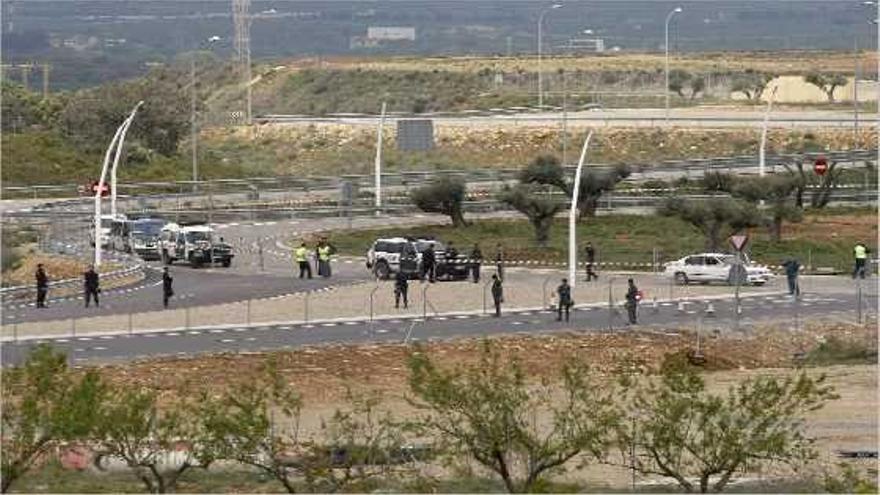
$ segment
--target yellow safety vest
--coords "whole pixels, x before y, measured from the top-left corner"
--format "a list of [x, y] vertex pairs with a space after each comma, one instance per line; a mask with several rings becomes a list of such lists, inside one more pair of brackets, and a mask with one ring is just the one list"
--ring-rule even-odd
[[297, 247], [294, 253], [296, 262], [306, 262], [307, 260], [307, 255], [308, 251], [307, 248], [303, 247]]
[[318, 252], [319, 258], [322, 261], [329, 261], [330, 257], [330, 247], [328, 246], [322, 246], [318, 248]]
[[865, 247], [861, 245], [857, 245], [854, 249], [855, 258], [858, 259], [865, 259], [867, 256], [867, 251]]

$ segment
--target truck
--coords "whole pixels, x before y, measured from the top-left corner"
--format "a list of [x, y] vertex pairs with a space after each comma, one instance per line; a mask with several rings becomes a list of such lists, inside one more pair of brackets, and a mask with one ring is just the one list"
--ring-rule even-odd
[[234, 255], [231, 246], [216, 237], [213, 229], [208, 225], [203, 223], [187, 224], [168, 223], [161, 230], [156, 248], [160, 258], [167, 266], [176, 261], [188, 262], [191, 266], [196, 268], [205, 265], [211, 265], [217, 263], [225, 267], [230, 267]]
[[127, 240], [125, 243], [125, 248], [128, 252], [132, 252], [137, 255], [146, 260], [153, 259], [160, 259], [157, 247], [162, 229], [166, 224], [165, 220], [158, 218], [141, 218], [131, 222], [129, 226]]

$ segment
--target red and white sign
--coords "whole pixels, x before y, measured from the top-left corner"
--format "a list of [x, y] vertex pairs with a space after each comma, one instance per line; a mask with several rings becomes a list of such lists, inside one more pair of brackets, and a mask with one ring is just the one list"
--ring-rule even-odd
[[814, 171], [817, 175], [822, 176], [827, 172], [828, 168], [827, 160], [824, 156], [820, 156], [815, 160], [814, 167]]
[[[104, 182], [101, 192], [101, 197], [110, 196], [110, 185]], [[90, 184], [90, 191], [92, 195], [98, 192], [99, 182], [95, 181]]]
[[730, 241], [733, 247], [738, 251], [742, 251], [748, 241], [748, 235], [735, 235], [730, 237]]

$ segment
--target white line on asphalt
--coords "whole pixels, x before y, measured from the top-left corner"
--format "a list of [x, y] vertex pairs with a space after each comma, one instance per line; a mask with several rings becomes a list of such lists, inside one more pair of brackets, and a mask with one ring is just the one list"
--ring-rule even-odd
[[208, 331], [210, 332], [208, 333], [216, 334], [220, 333], [224, 333], [226, 331], [222, 329], [213, 329]]
[[337, 323], [324, 323], [320, 326], [328, 327], [332, 327], [337, 325]]
[[188, 331], [190, 332], [186, 332], [190, 335], [201, 335], [202, 332], [198, 331]]
[[181, 333], [175, 332], [170, 332], [165, 334], [167, 336], [181, 336]]
[[86, 349], [84, 348], [76, 348], [75, 347], [74, 352], [85, 352]]
[[69, 342], [69, 339], [56, 339], [56, 342], [62, 343], [66, 343]]
[[525, 323], [520, 321], [519, 321], [515, 321], [510, 324], [515, 325], [521, 325]]
[[468, 315], [459, 315], [454, 317], [457, 319], [468, 319], [472, 316]]
[[91, 348], [96, 351], [103, 351], [108, 349], [105, 347], [96, 346], [96, 347]]
[[113, 335], [104, 335], [106, 336], [102, 336], [98, 337], [99, 339], [106, 340], [111, 340], [115, 338], [117, 336]]
[[288, 326], [281, 326], [277, 328], [280, 330], [291, 330], [292, 327]]
[[304, 328], [313, 328], [316, 326], [311, 324], [310, 324], [306, 324], [301, 326]]
[[249, 337], [244, 339], [246, 341], [247, 341], [251, 342], [256, 340], [256, 338], [254, 337]]
[[350, 321], [346, 321], [348, 322], [344, 322], [344, 325], [352, 326], [354, 325], [358, 325], [359, 323], [360, 322]]
[[446, 317], [439, 316], [432, 319], [440, 321], [448, 320], [448, 318]]
[[228, 343], [235, 342], [236, 339], [222, 339], [218, 342], [224, 343]]
[[[89, 341], [94, 340], [90, 337], [80, 337], [76, 339], [80, 341]], [[41, 343], [46, 341], [39, 341], [36, 343]]]

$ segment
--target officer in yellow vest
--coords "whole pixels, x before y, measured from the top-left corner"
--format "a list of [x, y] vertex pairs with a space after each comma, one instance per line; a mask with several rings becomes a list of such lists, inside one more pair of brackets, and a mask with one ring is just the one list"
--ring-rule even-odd
[[304, 241], [299, 248], [294, 249], [294, 260], [298, 263], [299, 269], [299, 278], [302, 279], [306, 273], [310, 280], [312, 276], [311, 267], [308, 258], [308, 249]]
[[323, 277], [327, 278], [331, 276], [331, 268], [330, 264], [332, 251], [330, 245], [323, 239], [317, 248], [318, 262], [318, 274]]
[[868, 250], [863, 243], [859, 242], [854, 248], [854, 252], [855, 264], [853, 274], [853, 280], [858, 276], [863, 280], [865, 277], [866, 267]]

